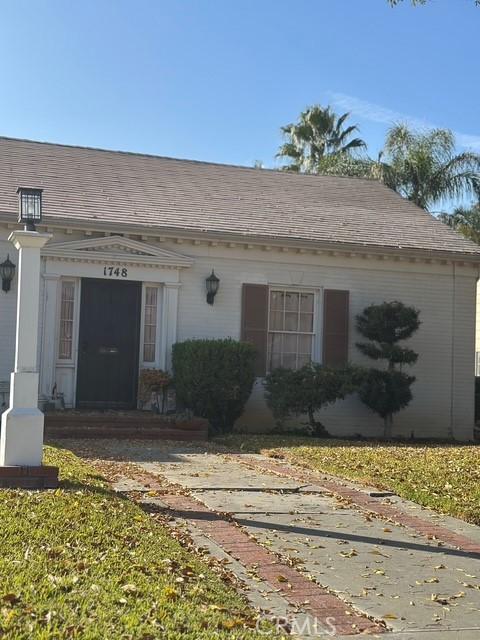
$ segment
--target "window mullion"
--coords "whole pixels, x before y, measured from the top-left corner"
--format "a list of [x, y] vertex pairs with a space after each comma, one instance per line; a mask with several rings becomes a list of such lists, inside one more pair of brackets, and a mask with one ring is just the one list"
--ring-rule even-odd
[[[313, 306], [315, 302], [315, 292], [283, 288], [272, 288], [269, 295], [268, 324], [268, 366], [270, 370], [280, 366], [292, 367], [297, 369], [312, 358], [315, 339], [315, 327], [314, 322], [315, 314], [310, 311], [312, 300], [307, 296], [313, 296]], [[286, 313], [290, 314], [290, 320], [293, 315], [291, 305], [295, 296], [297, 303], [296, 315], [297, 319], [296, 330], [286, 330]], [[303, 331], [302, 326], [311, 326], [311, 331]], [[305, 302], [305, 317], [302, 316], [303, 302]], [[282, 305], [279, 307], [279, 299], [282, 295]], [[287, 296], [289, 296], [289, 308], [287, 311]], [[308, 322], [308, 317], [312, 315], [312, 323]], [[301, 299], [306, 293], [305, 300]]]

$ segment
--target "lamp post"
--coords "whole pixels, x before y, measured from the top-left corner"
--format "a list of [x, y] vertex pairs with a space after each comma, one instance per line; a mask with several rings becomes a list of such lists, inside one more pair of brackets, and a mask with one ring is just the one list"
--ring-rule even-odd
[[25, 231], [36, 231], [35, 224], [41, 222], [42, 214], [42, 189], [20, 187], [16, 190], [19, 197], [19, 222], [23, 223]]
[[25, 223], [25, 229], [12, 232], [8, 237], [18, 252], [18, 281], [17, 302], [15, 368], [11, 375], [9, 408], [2, 414], [0, 442], [0, 486], [39, 488], [56, 486], [58, 482], [58, 468], [42, 466], [44, 415], [38, 408], [38, 381], [37, 358], [40, 265], [40, 250], [52, 236], [46, 233], [40, 233], [35, 230], [35, 224], [41, 221], [42, 214], [41, 199], [41, 189], [18, 189], [20, 209], [19, 222]]

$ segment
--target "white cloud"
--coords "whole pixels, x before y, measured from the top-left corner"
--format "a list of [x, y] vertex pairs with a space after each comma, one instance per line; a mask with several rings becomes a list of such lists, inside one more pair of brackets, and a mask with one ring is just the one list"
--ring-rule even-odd
[[[425, 120], [410, 116], [346, 94], [334, 92], [328, 92], [329, 99], [337, 106], [349, 111], [362, 118], [369, 121], [390, 125], [397, 122], [406, 122], [418, 129], [433, 129], [437, 126]], [[475, 150], [480, 152], [480, 136], [453, 131], [457, 142], [462, 147]]]

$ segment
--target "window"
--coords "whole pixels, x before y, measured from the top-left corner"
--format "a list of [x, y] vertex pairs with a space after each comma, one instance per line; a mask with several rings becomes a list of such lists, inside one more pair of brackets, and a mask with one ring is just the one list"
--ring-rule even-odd
[[312, 355], [314, 332], [314, 293], [284, 290], [270, 290], [269, 304], [267, 369], [272, 370], [280, 366], [295, 369], [299, 368], [311, 360]]
[[66, 360], [72, 359], [73, 334], [74, 312], [75, 282], [63, 281], [61, 285], [61, 298], [60, 321], [59, 348], [59, 359]]
[[145, 287], [144, 330], [143, 362], [155, 362], [156, 356], [157, 315], [158, 287]]

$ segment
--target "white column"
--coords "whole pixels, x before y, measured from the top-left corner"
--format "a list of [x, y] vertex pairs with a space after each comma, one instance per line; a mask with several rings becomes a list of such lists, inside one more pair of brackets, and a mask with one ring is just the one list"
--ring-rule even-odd
[[162, 344], [161, 355], [161, 367], [165, 370], [171, 370], [171, 352], [173, 344], [177, 341], [178, 299], [178, 293], [181, 285], [178, 283], [165, 283], [163, 288], [162, 325], [161, 346]]
[[43, 399], [50, 399], [55, 381], [55, 373], [57, 337], [56, 333], [57, 325], [57, 318], [59, 287], [60, 276], [52, 274], [43, 274], [44, 285], [42, 329], [41, 362], [40, 360], [40, 394]]
[[8, 238], [19, 252], [19, 267], [17, 301], [15, 370], [11, 375], [10, 406], [2, 415], [2, 427], [0, 439], [0, 466], [38, 466], [42, 464], [43, 434], [43, 415], [38, 408], [38, 386], [37, 353], [39, 302], [40, 250], [52, 236], [48, 234], [29, 231], [14, 231]]

